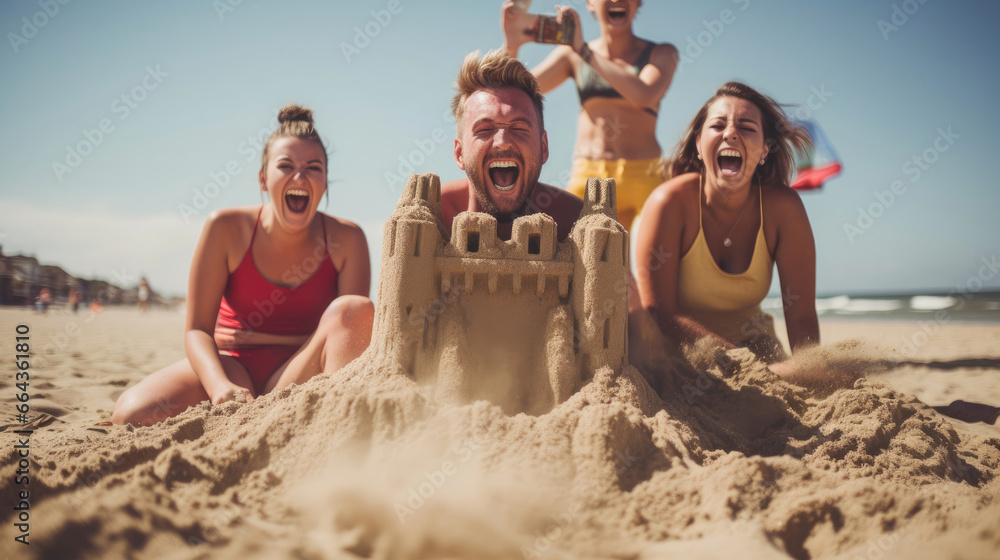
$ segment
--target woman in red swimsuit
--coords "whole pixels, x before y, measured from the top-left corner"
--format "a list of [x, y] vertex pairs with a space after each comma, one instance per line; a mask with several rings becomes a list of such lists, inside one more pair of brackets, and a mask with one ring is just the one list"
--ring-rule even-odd
[[217, 404], [232, 400], [247, 401], [275, 389], [304, 382], [320, 372], [335, 372], [365, 351], [370, 340], [374, 308], [369, 298], [370, 266], [366, 239], [361, 229], [354, 223], [316, 211], [327, 186], [327, 154], [313, 123], [311, 110], [289, 104], [278, 113], [279, 127], [268, 140], [263, 151], [259, 182], [270, 203], [260, 206], [216, 210], [207, 219], [192, 262], [188, 289], [185, 347], [187, 358], [150, 375], [118, 397], [112, 422], [148, 425], [167, 419], [204, 400]]

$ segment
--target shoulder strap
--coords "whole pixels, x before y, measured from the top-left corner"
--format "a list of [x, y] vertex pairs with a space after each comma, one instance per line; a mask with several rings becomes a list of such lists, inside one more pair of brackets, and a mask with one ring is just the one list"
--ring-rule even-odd
[[762, 188], [762, 184], [758, 178], [758, 192], [759, 200], [760, 222], [760, 226], [763, 231], [763, 203]]
[[[649, 61], [653, 50], [657, 45], [656, 43], [650, 42], [640, 54], [634, 68], [637, 76]], [[654, 117], [658, 117], [658, 112], [652, 108], [646, 107], [641, 109]]]
[[703, 174], [699, 174], [699, 191], [698, 195], [699, 199], [698, 203], [699, 207], [699, 232], [703, 232], [702, 213], [702, 197], [704, 192], [703, 187], [704, 183], [703, 178]]
[[649, 43], [640, 54], [636, 62], [635, 68], [637, 74], [641, 71], [644, 66], [649, 62], [651, 56], [652, 50], [656, 47], [656, 43], [650, 42]]
[[325, 219], [322, 214], [319, 214], [320, 219], [323, 233], [324, 247], [324, 252], [328, 254], [328, 241], [327, 232], [325, 226]]
[[264, 206], [262, 205], [260, 211], [259, 209], [258, 213], [253, 229], [250, 243], [251, 247], [253, 242], [260, 219], [262, 212]]

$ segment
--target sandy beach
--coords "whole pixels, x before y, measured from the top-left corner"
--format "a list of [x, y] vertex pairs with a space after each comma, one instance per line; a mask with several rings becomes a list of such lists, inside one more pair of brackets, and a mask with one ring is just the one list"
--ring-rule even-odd
[[[916, 322], [822, 321], [823, 341], [872, 363], [869, 378], [829, 395], [813, 395], [778, 381], [743, 351], [730, 352], [731, 362], [707, 367], [676, 366], [674, 383], [656, 395], [633, 367], [616, 376], [598, 374], [578, 392], [546, 415], [509, 415], [487, 402], [448, 406], [436, 403], [404, 375], [356, 361], [341, 376], [323, 376], [248, 404], [200, 405], [152, 428], [105, 426], [118, 394], [148, 373], [183, 357], [181, 312], [110, 309], [96, 316], [53, 310], [47, 317], [9, 307], [0, 311], [3, 346], [13, 354], [15, 325], [28, 324], [31, 338], [30, 425], [16, 422], [13, 372], [2, 380], [2, 498], [5, 509], [16, 504], [14, 430], [30, 426], [30, 547], [14, 542], [16, 519], [5, 513], [1, 556], [16, 558], [725, 558], [995, 558], [1000, 545], [1000, 430], [947, 418], [927, 407], [962, 399], [1000, 407], [1000, 324], [943, 324], [930, 334]], [[917, 344], [904, 356], [898, 349], [916, 337]]]

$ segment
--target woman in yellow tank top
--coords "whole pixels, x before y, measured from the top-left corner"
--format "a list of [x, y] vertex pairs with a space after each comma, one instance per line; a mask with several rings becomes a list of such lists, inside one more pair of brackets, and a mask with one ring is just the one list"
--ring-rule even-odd
[[[728, 348], [744, 345], [770, 364], [785, 359], [785, 353], [776, 338], [771, 318], [761, 311], [760, 304], [769, 290], [774, 263], [778, 269], [789, 341], [793, 352], [819, 342], [819, 329], [815, 306], [815, 247], [807, 214], [796, 192], [788, 187], [794, 167], [793, 150], [811, 142], [805, 131], [790, 124], [777, 102], [744, 84], [733, 82], [725, 84], [699, 111], [677, 148], [667, 174], [671, 178], [656, 189], [643, 208], [643, 219], [635, 236], [640, 306], [650, 314], [663, 333], [678, 343], [691, 343], [708, 336]], [[776, 364], [771, 368], [780, 375], [792, 375], [791, 366]]]

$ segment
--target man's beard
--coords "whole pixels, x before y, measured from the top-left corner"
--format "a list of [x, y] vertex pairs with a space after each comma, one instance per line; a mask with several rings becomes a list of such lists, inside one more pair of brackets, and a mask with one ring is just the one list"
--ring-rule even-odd
[[540, 168], [524, 166], [524, 188], [516, 202], [516, 208], [505, 212], [491, 199], [488, 192], [490, 187], [486, 185], [483, 177], [479, 175], [479, 167], [466, 164], [466, 172], [480, 207], [487, 213], [494, 216], [501, 221], [510, 221], [523, 214], [528, 200], [536, 185], [540, 174]]

